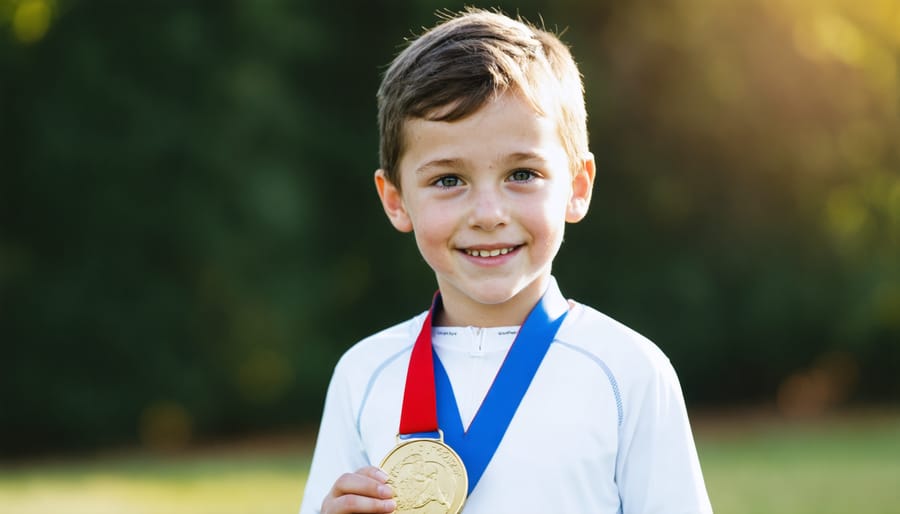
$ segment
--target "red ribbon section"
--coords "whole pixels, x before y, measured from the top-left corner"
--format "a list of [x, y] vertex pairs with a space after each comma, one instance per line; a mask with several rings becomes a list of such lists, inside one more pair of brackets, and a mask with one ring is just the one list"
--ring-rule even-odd
[[432, 318], [440, 294], [436, 293], [423, 326], [412, 349], [403, 400], [399, 432], [402, 435], [426, 432], [434, 432], [438, 430], [436, 394], [435, 390], [434, 367], [431, 342]]

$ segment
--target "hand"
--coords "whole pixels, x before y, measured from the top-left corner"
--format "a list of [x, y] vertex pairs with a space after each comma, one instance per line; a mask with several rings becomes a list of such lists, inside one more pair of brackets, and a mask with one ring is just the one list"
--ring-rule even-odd
[[338, 478], [322, 505], [322, 514], [380, 513], [392, 513], [396, 508], [393, 491], [386, 483], [388, 476], [380, 468], [369, 466], [360, 469], [353, 473], [347, 473]]

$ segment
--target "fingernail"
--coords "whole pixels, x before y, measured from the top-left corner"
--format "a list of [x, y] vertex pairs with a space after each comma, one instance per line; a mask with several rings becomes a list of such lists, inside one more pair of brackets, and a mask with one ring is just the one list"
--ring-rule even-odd
[[379, 480], [383, 482], [386, 482], [388, 478], [389, 478], [387, 474], [381, 470], [376, 470], [376, 475]]
[[392, 512], [396, 510], [396, 501], [394, 500], [385, 500], [384, 504], [383, 505], [385, 510]]
[[394, 495], [392, 490], [390, 486], [384, 485], [382, 485], [378, 487], [378, 492], [381, 497], [386, 498], [392, 498]]

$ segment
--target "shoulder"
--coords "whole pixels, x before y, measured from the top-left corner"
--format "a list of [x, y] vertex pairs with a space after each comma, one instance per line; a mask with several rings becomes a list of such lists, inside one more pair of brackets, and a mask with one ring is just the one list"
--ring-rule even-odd
[[645, 381], [657, 376], [674, 374], [669, 360], [659, 347], [641, 334], [608, 316], [586, 305], [575, 303], [556, 337], [558, 343], [597, 361], [601, 364], [620, 382]]
[[359, 378], [370, 377], [391, 362], [395, 360], [402, 360], [404, 356], [408, 361], [408, 356], [424, 320], [425, 312], [414, 317], [385, 329], [361, 340], [352, 346], [342, 355], [335, 368], [335, 376], [344, 375]]

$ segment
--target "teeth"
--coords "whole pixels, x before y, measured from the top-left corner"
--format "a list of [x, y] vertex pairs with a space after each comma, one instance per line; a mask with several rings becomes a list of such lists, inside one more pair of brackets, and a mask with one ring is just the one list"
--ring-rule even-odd
[[471, 256], [487, 258], [488, 257], [495, 257], [500, 255], [504, 255], [514, 250], [514, 246], [510, 248], [506, 248], [490, 250], [466, 249], [465, 252]]

